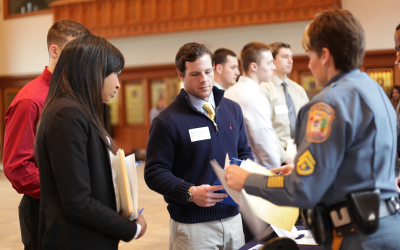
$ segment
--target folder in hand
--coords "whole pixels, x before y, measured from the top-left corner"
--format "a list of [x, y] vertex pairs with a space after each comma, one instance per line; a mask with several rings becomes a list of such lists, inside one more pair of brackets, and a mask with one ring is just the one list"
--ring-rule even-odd
[[[225, 161], [225, 168], [231, 164], [235, 164], [240, 166], [242, 160], [234, 158], [232, 158], [229, 162], [229, 157], [227, 153]], [[221, 203], [234, 206], [239, 206], [231, 197], [228, 193], [228, 197], [223, 199], [224, 200], [219, 203]], [[218, 185], [222, 185], [221, 181], [217, 178], [217, 179], [213, 185], [213, 186]], [[215, 191], [215, 193], [227, 193], [227, 191], [225, 190], [218, 190], [220, 191]]]
[[133, 154], [126, 157], [123, 150], [119, 149], [116, 155], [112, 156], [112, 163], [113, 167], [116, 171], [117, 175], [117, 181], [120, 197], [116, 197], [117, 207], [118, 208], [123, 211], [124, 217], [131, 219], [137, 219], [138, 215], [138, 188], [136, 166], [135, 159], [135, 155]]

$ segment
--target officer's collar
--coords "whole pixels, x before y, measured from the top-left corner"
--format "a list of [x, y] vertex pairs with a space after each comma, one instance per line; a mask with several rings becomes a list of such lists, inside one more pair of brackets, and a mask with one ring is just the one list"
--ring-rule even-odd
[[339, 73], [330, 79], [330, 80], [324, 87], [324, 88], [331, 85], [332, 83], [336, 82], [341, 79], [344, 75], [348, 73], [349, 72], [341, 72]]

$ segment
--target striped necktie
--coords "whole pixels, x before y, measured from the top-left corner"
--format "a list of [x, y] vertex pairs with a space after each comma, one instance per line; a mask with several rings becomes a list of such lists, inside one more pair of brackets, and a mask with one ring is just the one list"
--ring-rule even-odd
[[214, 121], [215, 116], [215, 112], [211, 104], [210, 103], [206, 101], [206, 102], [203, 103], [203, 108], [207, 111], [207, 115], [210, 119]]
[[291, 134], [291, 138], [294, 138], [295, 128], [296, 118], [296, 114], [293, 101], [288, 91], [287, 87], [287, 83], [283, 82], [282, 84], [284, 88], [286, 100], [288, 110], [288, 114], [290, 122]]

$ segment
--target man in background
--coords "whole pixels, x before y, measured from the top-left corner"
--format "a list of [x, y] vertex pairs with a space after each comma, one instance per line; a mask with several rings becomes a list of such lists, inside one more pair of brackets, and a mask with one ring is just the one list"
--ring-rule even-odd
[[156, 106], [152, 108], [151, 109], [149, 113], [150, 123], [151, 124], [154, 118], [157, 116], [165, 109], [166, 105], [166, 99], [161, 95], [160, 95], [158, 100]]
[[34, 154], [34, 144], [37, 126], [49, 89], [50, 80], [55, 67], [62, 50], [67, 43], [77, 37], [90, 33], [88, 29], [78, 22], [67, 19], [56, 21], [48, 31], [47, 40], [47, 44], [49, 55], [49, 65], [45, 67], [42, 74], [20, 90], [12, 102], [5, 115], [5, 126], [3, 161], [4, 173], [18, 193], [24, 194], [19, 206], [19, 215], [22, 241], [26, 249], [38, 249], [38, 236], [40, 193], [39, 173]]
[[269, 101], [264, 96], [260, 94], [259, 85], [262, 82], [266, 82], [270, 81], [275, 68], [271, 51], [271, 47], [263, 43], [256, 42], [252, 42], [244, 46], [241, 52], [241, 56], [243, 75], [239, 79], [237, 83], [226, 91], [225, 97], [238, 103], [241, 107], [245, 123], [246, 132], [249, 142], [249, 146], [252, 148], [255, 161], [259, 164], [271, 168], [276, 168], [281, 166], [280, 153], [276, 135], [271, 122], [271, 107]]
[[226, 90], [229, 87], [235, 84], [240, 74], [239, 69], [239, 65], [237, 57], [235, 53], [228, 49], [222, 48], [215, 51], [213, 55], [213, 59], [215, 66], [214, 81], [214, 85], [220, 89]]
[[262, 82], [259, 87], [260, 89], [260, 93], [268, 99], [272, 108], [272, 123], [279, 140], [279, 144], [282, 164], [292, 164], [295, 156], [295, 151], [290, 152], [287, 148], [294, 148], [293, 141], [297, 114], [302, 106], [306, 104], [309, 100], [303, 87], [288, 78], [288, 74], [291, 73], [293, 65], [293, 54], [290, 45], [282, 42], [277, 42], [270, 45], [272, 49], [273, 62], [276, 68], [270, 82]]

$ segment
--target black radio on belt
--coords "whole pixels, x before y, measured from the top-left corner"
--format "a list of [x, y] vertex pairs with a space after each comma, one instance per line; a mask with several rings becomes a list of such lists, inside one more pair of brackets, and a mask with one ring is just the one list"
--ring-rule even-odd
[[324, 204], [319, 204], [313, 209], [301, 209], [301, 216], [306, 227], [312, 234], [315, 240], [319, 245], [323, 245], [332, 242], [332, 228], [330, 220], [329, 221], [328, 210]]

